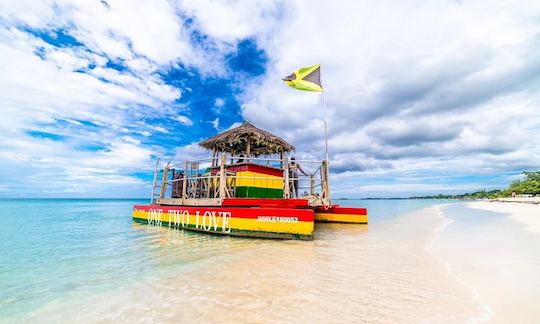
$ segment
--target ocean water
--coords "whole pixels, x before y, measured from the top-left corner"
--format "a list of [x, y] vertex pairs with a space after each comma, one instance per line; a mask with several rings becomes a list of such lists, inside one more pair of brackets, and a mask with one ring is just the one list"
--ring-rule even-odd
[[204, 322], [282, 322], [296, 320], [311, 322], [376, 321], [390, 322], [431, 321], [443, 320], [461, 322], [482, 312], [481, 307], [463, 286], [449, 274], [444, 264], [425, 249], [446, 223], [437, 206], [446, 202], [425, 200], [356, 200], [338, 201], [340, 205], [368, 207], [370, 225], [317, 224], [315, 241], [284, 241], [216, 236], [133, 223], [131, 216], [132, 205], [147, 202], [143, 200], [55, 199], [11, 200], [3, 199], [0, 205], [0, 322], [57, 322], [67, 320], [81, 322], [176, 322], [180, 320]]

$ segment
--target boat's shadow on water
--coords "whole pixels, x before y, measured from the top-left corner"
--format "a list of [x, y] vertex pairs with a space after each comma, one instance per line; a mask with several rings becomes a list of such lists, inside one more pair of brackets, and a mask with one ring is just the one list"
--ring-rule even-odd
[[132, 225], [134, 241], [138, 246], [137, 250], [145, 250], [158, 259], [169, 258], [170, 263], [178, 262], [183, 263], [220, 256], [237, 252], [241, 250], [259, 247], [266, 244], [271, 244], [283, 240], [229, 236], [210, 233], [206, 233], [179, 228], [149, 225], [135, 222]]
[[[204, 233], [187, 229], [149, 225], [133, 222], [132, 229], [144, 235], [151, 235], [155, 236], [155, 242], [159, 241], [162, 245], [177, 244], [182, 241], [198, 243], [213, 241], [219, 240], [223, 242], [233, 240], [245, 241], [245, 243], [252, 242], [261, 242], [284, 241], [280, 239], [258, 238], [253, 238], [237, 236], [229, 236], [211, 233]], [[340, 235], [351, 236], [363, 235], [368, 233], [369, 228], [369, 224], [355, 224], [333, 223], [316, 223], [314, 231], [315, 239], [320, 239], [334, 237], [339, 237]]]
[[369, 228], [369, 224], [353, 224], [331, 223], [315, 223], [315, 238], [318, 239], [325, 238], [330, 236], [334, 237], [338, 237], [342, 235], [351, 236], [364, 235], [368, 233]]

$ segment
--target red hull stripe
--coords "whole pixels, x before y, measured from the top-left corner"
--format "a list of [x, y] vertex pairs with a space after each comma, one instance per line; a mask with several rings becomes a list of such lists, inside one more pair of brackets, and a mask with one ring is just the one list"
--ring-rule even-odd
[[[233, 165], [227, 166], [227, 170], [230, 171], [240, 172], [245, 171], [249, 171], [257, 173], [276, 176], [283, 177], [283, 170], [278, 169], [261, 165], [253, 164], [245, 163], [247, 164], [243, 164]], [[220, 168], [212, 168], [212, 175], [218, 172]]]
[[191, 214], [196, 214], [197, 210], [201, 214], [207, 211], [214, 212], [231, 212], [231, 218], [247, 218], [256, 219], [260, 216], [291, 216], [298, 217], [298, 221], [313, 222], [314, 220], [314, 214], [313, 210], [307, 209], [276, 208], [232, 208], [228, 207], [226, 208], [217, 206], [215, 207], [167, 206], [155, 205], [135, 205], [133, 209], [138, 210], [147, 211], [151, 209], [154, 210], [160, 210], [164, 213], [167, 213], [171, 210], [180, 210], [182, 211], [187, 210]]
[[335, 205], [327, 209], [321, 208], [317, 208], [316, 211], [318, 213], [322, 213], [343, 214], [348, 214], [363, 215], [367, 215], [367, 209], [365, 208], [344, 207], [341, 207], [337, 205]]
[[277, 208], [308, 208], [308, 199], [282, 199], [248, 198], [227, 198], [223, 200], [222, 206], [237, 206], [252, 207], [256, 206], [258, 207], [262, 206], [269, 207], [271, 206]]

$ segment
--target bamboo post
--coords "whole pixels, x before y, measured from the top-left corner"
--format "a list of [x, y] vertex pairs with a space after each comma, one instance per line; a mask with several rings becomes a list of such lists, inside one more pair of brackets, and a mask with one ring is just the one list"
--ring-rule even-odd
[[182, 203], [184, 206], [186, 202], [187, 186], [187, 181], [188, 165], [188, 161], [186, 161], [185, 164], [183, 180], [182, 187]]
[[325, 198], [329, 198], [329, 194], [328, 177], [328, 164], [327, 160], [323, 160], [322, 162], [321, 171], [321, 177], [323, 193], [322, 197]]
[[152, 205], [153, 204], [155, 199], [155, 189], [157, 185], [158, 167], [158, 163], [159, 165], [160, 158], [158, 158], [156, 162], [153, 176], [151, 200]]
[[162, 184], [160, 194], [160, 199], [163, 199], [167, 188], [168, 176], [169, 164], [168, 164], [164, 167], [163, 172]]
[[311, 174], [310, 177], [310, 194], [313, 195], [315, 194], [315, 178], [313, 174]]
[[330, 202], [330, 198], [329, 181], [329, 162], [327, 159], [325, 162], [325, 173], [326, 179], [325, 177], [326, 193], [326, 197]]
[[284, 155], [283, 148], [280, 153], [280, 167], [282, 168], [284, 167], [283, 163]]
[[211, 192], [213, 178], [212, 177], [212, 169], [209, 170], [211, 171], [207, 174], [204, 175], [209, 177], [205, 180], [207, 181], [206, 186], [207, 190], [206, 194], [206, 198], [210, 198], [211, 196], [210, 192]]
[[288, 158], [286, 155], [283, 160], [282, 159], [284, 166], [284, 198], [286, 199], [290, 198], [290, 194], [289, 177], [289, 167]]
[[217, 166], [215, 165], [217, 164], [215, 159], [216, 155], [217, 152], [215, 148], [213, 148], [212, 156], [211, 167]]
[[325, 198], [326, 193], [325, 190], [325, 166], [324, 159], [321, 164], [320, 172], [321, 186], [321, 198]]
[[199, 198], [198, 196], [199, 184], [199, 162], [192, 163], [192, 164], [195, 168], [196, 166], [195, 178], [193, 182], [194, 187], [193, 190], [193, 198]]
[[219, 194], [220, 198], [225, 198], [226, 192], [225, 194], [226, 186], [226, 178], [225, 171], [226, 157], [224, 153], [221, 157], [220, 173], [219, 190]]

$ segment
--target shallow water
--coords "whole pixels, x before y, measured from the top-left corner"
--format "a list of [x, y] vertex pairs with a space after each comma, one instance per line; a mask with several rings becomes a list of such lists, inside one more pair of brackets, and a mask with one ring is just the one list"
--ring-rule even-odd
[[9, 322], [31, 321], [56, 322], [68, 319], [78, 322], [152, 322], [200, 321], [207, 322], [283, 322], [287, 321], [320, 322], [462, 322], [469, 318], [481, 315], [483, 310], [469, 290], [448, 273], [445, 263], [430, 253], [427, 248], [439, 229], [447, 224], [437, 208], [421, 209], [441, 203], [437, 201], [390, 200], [340, 201], [342, 205], [366, 206], [369, 212], [370, 225], [352, 225], [318, 224], [315, 241], [282, 241], [215, 236], [131, 223], [131, 205], [145, 201], [121, 200], [2, 200], [0, 238], [0, 319]]

